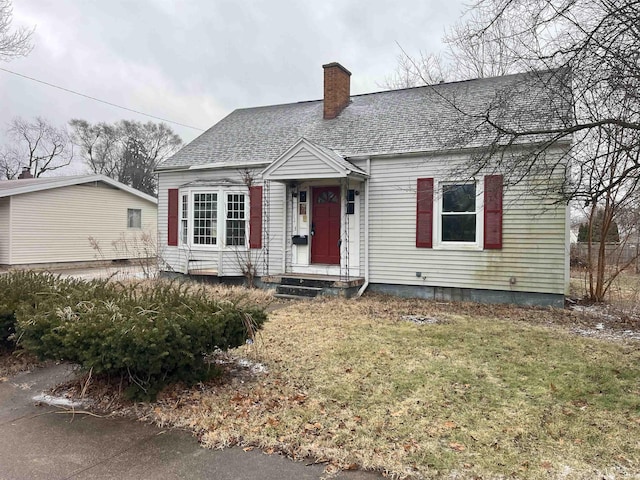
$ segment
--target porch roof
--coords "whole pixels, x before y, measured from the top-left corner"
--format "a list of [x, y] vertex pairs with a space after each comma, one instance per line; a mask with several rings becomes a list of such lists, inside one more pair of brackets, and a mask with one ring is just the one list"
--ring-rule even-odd
[[360, 179], [367, 178], [368, 174], [347, 160], [331, 149], [313, 142], [301, 137], [279, 157], [262, 172], [262, 176], [266, 180], [282, 181], [333, 178], [356, 178]]

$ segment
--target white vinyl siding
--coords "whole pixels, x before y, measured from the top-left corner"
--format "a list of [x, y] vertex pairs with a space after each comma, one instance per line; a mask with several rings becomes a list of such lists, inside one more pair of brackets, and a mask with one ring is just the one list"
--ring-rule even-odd
[[[242, 276], [241, 265], [246, 259], [247, 255], [251, 255], [251, 261], [257, 264], [259, 276], [268, 273], [281, 273], [282, 257], [282, 238], [283, 226], [282, 203], [284, 199], [284, 185], [272, 181], [268, 187], [263, 185], [263, 248], [249, 250], [243, 246], [225, 246], [225, 238], [220, 237], [221, 232], [218, 232], [218, 243], [215, 248], [189, 245], [167, 246], [168, 198], [168, 189], [180, 189], [181, 195], [189, 189], [188, 183], [204, 179], [213, 186], [198, 186], [192, 191], [206, 192], [218, 192], [218, 202], [222, 202], [226, 211], [227, 194], [241, 193], [245, 188], [238, 169], [232, 170], [221, 170], [169, 172], [159, 174], [158, 237], [162, 268], [166, 271], [186, 273], [190, 270], [203, 270], [215, 272], [220, 276]], [[215, 186], [216, 182], [223, 183], [231, 179], [236, 185]], [[255, 178], [259, 178], [260, 169], [251, 171]], [[268, 260], [268, 270], [265, 264], [266, 258], [264, 252], [268, 249], [269, 253]], [[245, 200], [248, 205], [248, 196], [245, 191]], [[247, 214], [246, 221], [247, 229], [249, 220]], [[267, 217], [272, 224], [267, 225]], [[259, 179], [256, 184], [261, 185]], [[267, 198], [270, 190], [271, 196]]]
[[10, 264], [10, 207], [11, 199], [8, 197], [4, 198], [0, 198], [0, 264]]
[[[364, 276], [365, 254], [365, 209], [366, 189], [369, 188], [367, 180], [357, 184], [356, 189], [360, 190], [359, 202], [356, 203], [357, 207], [359, 221], [358, 224], [360, 235], [359, 233], [358, 252], [358, 264], [360, 267], [360, 276]], [[365, 159], [358, 161], [353, 161], [352, 163], [366, 173], [367, 168]]]
[[271, 174], [271, 178], [282, 180], [290, 179], [295, 180], [315, 178], [335, 178], [339, 171], [322, 161], [319, 161], [317, 156], [303, 147], [299, 151], [280, 166]]
[[405, 158], [375, 159], [371, 161], [370, 222], [370, 281], [374, 283], [450, 287], [563, 294], [565, 290], [565, 272], [566, 252], [565, 234], [566, 206], [531, 196], [524, 187], [505, 189], [503, 220], [503, 248], [499, 250], [429, 249], [416, 247], [416, 178], [434, 177], [438, 181], [456, 181], [447, 177], [447, 170], [457, 161], [463, 161], [464, 157], [439, 158], [435, 156], [409, 159]]
[[[148, 256], [148, 243], [155, 245], [156, 205], [132, 194], [102, 184], [94, 185], [76, 185], [11, 196], [12, 209], [11, 224], [11, 264], [21, 264], [50, 263], [121, 259]], [[127, 228], [129, 209], [139, 209], [142, 216], [142, 228], [131, 231]], [[150, 240], [143, 242], [141, 235], [147, 235]], [[90, 238], [94, 240], [93, 247]]]

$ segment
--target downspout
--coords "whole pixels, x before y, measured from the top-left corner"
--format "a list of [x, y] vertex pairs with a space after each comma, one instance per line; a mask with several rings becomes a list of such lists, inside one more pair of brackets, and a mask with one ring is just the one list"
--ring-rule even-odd
[[367, 157], [366, 172], [369, 177], [366, 179], [365, 186], [365, 207], [364, 244], [364, 261], [365, 279], [364, 283], [358, 291], [357, 293], [357, 297], [361, 297], [369, 285], [369, 198], [371, 167], [371, 159]]

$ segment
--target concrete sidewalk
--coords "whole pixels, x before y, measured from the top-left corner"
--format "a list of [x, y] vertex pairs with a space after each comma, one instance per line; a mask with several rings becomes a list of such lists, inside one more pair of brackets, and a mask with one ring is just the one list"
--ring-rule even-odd
[[[17, 375], [0, 384], [0, 480], [39, 479], [203, 479], [228, 480], [315, 480], [323, 477], [323, 466], [291, 461], [279, 455], [266, 455], [258, 451], [245, 452], [238, 448], [215, 451], [202, 448], [192, 436], [185, 432], [164, 430], [139, 422], [123, 419], [106, 419], [83, 414], [72, 415], [54, 407], [37, 405], [32, 398], [51, 386], [66, 380], [71, 374], [68, 367], [60, 365]], [[378, 475], [364, 472], [343, 472], [334, 478], [345, 480], [370, 480], [382, 478]]]

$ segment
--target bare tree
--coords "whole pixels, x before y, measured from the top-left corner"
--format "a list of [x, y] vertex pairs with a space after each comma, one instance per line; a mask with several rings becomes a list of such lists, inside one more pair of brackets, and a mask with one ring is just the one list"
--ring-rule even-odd
[[[395, 77], [397, 83], [436, 85], [439, 76], [450, 81], [528, 71], [502, 88], [499, 81], [493, 81], [494, 88], [480, 108], [464, 92], [464, 87], [442, 89], [435, 86], [424, 91], [447, 109], [459, 131], [455, 139], [448, 138], [443, 148], [485, 145], [470, 156], [470, 162], [451, 174], [471, 176], [492, 169], [503, 173], [507, 186], [522, 185], [535, 176], [538, 180], [538, 194], [552, 195], [559, 201], [577, 201], [583, 205], [592, 220], [597, 211], [603, 211], [602, 229], [610, 228], [619, 214], [637, 194], [640, 175], [640, 23], [640, 3], [636, 0], [475, 0], [463, 21], [448, 32], [445, 38], [447, 49], [443, 56], [423, 55], [415, 59], [404, 52]], [[614, 279], [626, 265], [608, 266], [603, 244], [589, 266], [589, 295], [592, 300], [601, 301]], [[520, 112], [537, 115], [529, 121]]]
[[392, 89], [436, 84], [443, 82], [498, 76], [518, 72], [521, 66], [517, 54], [522, 49], [519, 43], [524, 40], [518, 37], [518, 41], [504, 42], [504, 38], [511, 38], [513, 33], [509, 23], [503, 19], [497, 19], [492, 29], [473, 36], [480, 25], [484, 25], [490, 18], [488, 12], [478, 9], [470, 9], [464, 17], [447, 31], [443, 37], [445, 48], [443, 52], [439, 53], [420, 51], [418, 55], [410, 55], [399, 45], [401, 52], [397, 59], [396, 71], [385, 79], [381, 86]]
[[[622, 256], [635, 229], [630, 220], [637, 221], [637, 215], [630, 216], [630, 212], [635, 211], [640, 188], [637, 176], [618, 183], [617, 178], [632, 165], [638, 162], [638, 151], [631, 156], [620, 149], [618, 144], [624, 140], [620, 137], [624, 129], [615, 126], [602, 129], [603, 137], [589, 143], [596, 150], [590, 154], [592, 170], [583, 176], [586, 184], [585, 193], [592, 184], [604, 185], [608, 187], [599, 199], [587, 205], [588, 221], [586, 231], [587, 259], [588, 299], [595, 301], [604, 301], [606, 295], [616, 278], [627, 268], [636, 262], [638, 252], [630, 256]], [[625, 227], [620, 233], [618, 223]]]
[[11, 0], [0, 0], [0, 60], [4, 61], [8, 61], [16, 57], [25, 56], [32, 50], [31, 38], [33, 33], [33, 29], [22, 28], [12, 29], [13, 12]]
[[450, 64], [448, 64], [441, 54], [430, 53], [421, 51], [418, 56], [411, 56], [399, 46], [402, 52], [397, 58], [397, 65], [394, 73], [384, 79], [381, 86], [385, 88], [392, 89], [409, 88], [424, 85], [431, 85], [450, 80], [455, 77]]
[[103, 174], [151, 195], [155, 195], [157, 186], [156, 182], [155, 171], [160, 162], [172, 155], [182, 146], [182, 140], [170, 127], [163, 123], [158, 124], [151, 122], [144, 123], [124, 120], [112, 124], [100, 123], [93, 125], [83, 120], [74, 119], [70, 123], [74, 143], [79, 147], [85, 162], [92, 172]]
[[17, 178], [21, 172], [22, 168], [19, 163], [14, 162], [11, 153], [9, 149], [5, 147], [0, 152], [0, 180], [9, 180]]
[[156, 195], [157, 182], [155, 170], [162, 161], [175, 153], [182, 145], [182, 140], [170, 127], [163, 123], [148, 122], [144, 124], [133, 121], [121, 121], [119, 125], [124, 143], [124, 147], [119, 180], [151, 195]]
[[39, 117], [32, 122], [17, 117], [11, 122], [8, 134], [12, 143], [5, 147], [0, 154], [0, 174], [7, 179], [13, 179], [24, 169], [28, 169], [33, 177], [39, 177], [47, 172], [56, 170], [68, 166], [73, 158], [73, 146], [65, 129], [54, 127], [45, 120]]
[[[571, 73], [566, 80], [573, 92], [572, 122], [546, 129], [529, 129], [501, 123], [498, 117], [490, 125], [506, 137], [524, 139], [545, 135], [555, 140], [572, 138], [574, 146], [571, 157], [577, 164], [575, 188], [571, 195], [593, 203], [620, 183], [638, 176], [640, 164], [633, 160], [639, 147], [637, 132], [640, 128], [640, 51], [637, 46], [640, 42], [640, 3], [634, 0], [479, 0], [474, 6], [488, 20], [469, 29], [465, 38], [470, 41], [492, 34], [499, 23], [509, 23], [511, 34], [506, 37], [495, 36], [512, 52], [517, 49], [518, 66], [528, 69], [563, 69]], [[595, 161], [602, 158], [600, 150], [596, 149], [596, 158], [589, 154], [595, 150], [591, 144], [611, 137], [613, 128], [617, 141], [607, 143], [624, 156], [629, 155], [630, 164], [609, 181], [587, 176]]]
[[100, 123], [93, 125], [84, 120], [74, 119], [69, 122], [72, 132], [71, 137], [74, 144], [79, 147], [80, 153], [90, 170], [94, 173], [103, 174], [117, 180], [118, 176], [119, 159], [121, 154], [120, 135], [116, 126], [104, 123]]
[[[472, 26], [464, 35], [465, 41], [479, 40], [491, 34], [510, 52], [517, 52], [517, 65], [529, 69], [553, 69], [558, 72], [571, 72], [563, 82], [572, 92], [572, 121], [556, 123], [544, 128], [532, 128], [503, 121], [504, 116], [487, 114], [483, 121], [493, 129], [504, 145], [545, 138], [525, 155], [494, 155], [485, 155], [481, 162], [474, 158], [473, 170], [491, 165], [505, 171], [539, 171], [538, 164], [549, 167], [549, 149], [556, 141], [571, 140], [572, 144], [563, 157], [555, 160], [567, 165], [568, 180], [562, 184], [563, 198], [577, 200], [587, 207], [591, 222], [599, 211], [603, 211], [600, 238], [605, 238], [620, 211], [637, 195], [640, 176], [640, 108], [640, 3], [634, 0], [479, 0], [474, 6], [487, 21]], [[594, 242], [589, 238], [589, 296], [591, 300], [602, 301], [613, 281], [627, 265], [610, 262], [606, 254], [604, 242], [599, 242], [597, 256], [591, 250]], [[502, 35], [496, 28], [501, 23], [509, 23], [510, 35]], [[551, 89], [552, 84], [538, 86]]]

